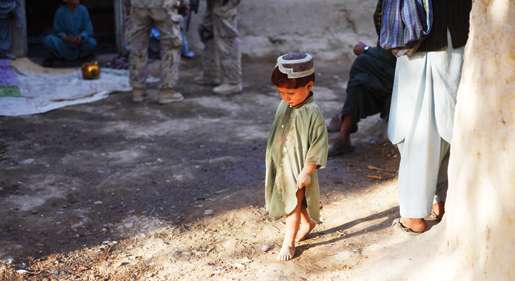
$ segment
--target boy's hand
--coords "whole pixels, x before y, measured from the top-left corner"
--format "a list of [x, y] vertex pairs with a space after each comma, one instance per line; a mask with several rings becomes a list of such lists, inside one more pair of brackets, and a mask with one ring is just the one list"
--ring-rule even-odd
[[311, 174], [308, 173], [304, 171], [302, 171], [299, 175], [297, 179], [297, 188], [300, 189], [309, 187], [311, 184]]
[[313, 164], [309, 164], [304, 167], [304, 168], [300, 173], [298, 176], [297, 181], [297, 188], [299, 189], [304, 188], [308, 188], [311, 184], [312, 178], [312, 174], [316, 171], [317, 167], [317, 166]]

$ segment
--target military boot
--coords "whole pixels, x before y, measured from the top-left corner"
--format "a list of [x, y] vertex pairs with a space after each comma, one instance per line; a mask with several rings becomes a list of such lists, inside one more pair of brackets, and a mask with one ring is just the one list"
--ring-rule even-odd
[[214, 78], [208, 78], [203, 76], [199, 76], [199, 77], [194, 78], [194, 83], [201, 86], [217, 86], [221, 84], [221, 83], [220, 79]]
[[241, 83], [235, 84], [231, 84], [225, 83], [221, 85], [214, 88], [213, 87], [213, 92], [220, 95], [228, 95], [240, 93], [242, 90], [242, 85]]
[[144, 101], [145, 94], [145, 90], [143, 89], [138, 88], [134, 88], [132, 92], [132, 101], [136, 103], [140, 103]]
[[158, 102], [160, 104], [166, 104], [170, 103], [183, 101], [184, 99], [183, 95], [171, 89], [162, 89], [159, 91]]

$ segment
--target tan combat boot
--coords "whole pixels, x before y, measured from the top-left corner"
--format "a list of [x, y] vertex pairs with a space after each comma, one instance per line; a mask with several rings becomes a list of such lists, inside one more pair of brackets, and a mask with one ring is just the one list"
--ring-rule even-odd
[[221, 83], [220, 79], [214, 78], [208, 78], [203, 76], [199, 76], [199, 77], [194, 78], [194, 83], [201, 86], [217, 86], [221, 84]]
[[184, 98], [182, 94], [171, 89], [162, 89], [159, 91], [158, 102], [160, 104], [166, 104], [175, 102], [179, 102], [183, 100], [184, 100]]
[[221, 85], [214, 88], [213, 87], [213, 92], [220, 95], [228, 95], [240, 93], [242, 90], [242, 85], [241, 83], [235, 84], [231, 84], [225, 83]]

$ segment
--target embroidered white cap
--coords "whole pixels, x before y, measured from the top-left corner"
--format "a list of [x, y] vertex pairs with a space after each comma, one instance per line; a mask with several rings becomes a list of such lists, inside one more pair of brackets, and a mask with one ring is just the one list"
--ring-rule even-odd
[[306, 77], [311, 75], [315, 73], [313, 57], [308, 53], [302, 53], [295, 52], [289, 53], [278, 57], [277, 61], [276, 66], [280, 72], [287, 75], [289, 79], [294, 79]]

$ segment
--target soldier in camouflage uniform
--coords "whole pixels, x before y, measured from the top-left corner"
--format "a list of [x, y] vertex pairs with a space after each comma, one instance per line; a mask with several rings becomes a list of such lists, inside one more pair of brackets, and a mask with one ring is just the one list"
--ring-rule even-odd
[[131, 86], [133, 87], [133, 102], [141, 102], [144, 100], [145, 92], [146, 69], [148, 58], [149, 34], [153, 24], [160, 30], [161, 59], [159, 91], [158, 103], [163, 104], [181, 101], [185, 98], [174, 89], [178, 79], [179, 71], [181, 42], [180, 35], [180, 22], [182, 18], [178, 13], [178, 9], [183, 5], [188, 5], [184, 0], [130, 0], [131, 8], [130, 7], [127, 35], [130, 52], [130, 66], [129, 73]]
[[199, 32], [201, 39], [205, 46], [203, 58], [203, 75], [197, 81], [203, 85], [218, 86], [212, 89], [215, 93], [223, 95], [238, 93], [242, 91], [242, 83], [241, 52], [239, 46], [237, 23], [237, 10], [240, 0], [207, 0], [207, 10], [202, 23], [199, 28]]

